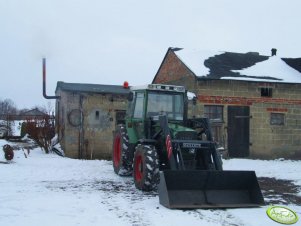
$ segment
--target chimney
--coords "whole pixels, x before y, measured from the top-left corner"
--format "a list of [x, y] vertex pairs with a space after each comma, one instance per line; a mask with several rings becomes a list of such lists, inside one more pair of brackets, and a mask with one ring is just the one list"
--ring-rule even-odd
[[277, 50], [276, 48], [272, 48], [271, 51], [271, 56], [276, 56]]
[[43, 95], [45, 99], [58, 99], [61, 97], [59, 96], [48, 96], [46, 93], [46, 58], [43, 58], [42, 61], [42, 66], [43, 82]]

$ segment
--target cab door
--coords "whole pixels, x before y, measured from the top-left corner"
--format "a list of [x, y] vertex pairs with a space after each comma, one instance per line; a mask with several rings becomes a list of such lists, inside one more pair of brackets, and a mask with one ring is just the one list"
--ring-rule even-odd
[[145, 138], [144, 129], [145, 109], [145, 93], [143, 92], [136, 92], [134, 96], [133, 104], [134, 102], [134, 104], [131, 109], [131, 115], [128, 119], [126, 124], [129, 138], [130, 139], [130, 143], [137, 143], [138, 139]]

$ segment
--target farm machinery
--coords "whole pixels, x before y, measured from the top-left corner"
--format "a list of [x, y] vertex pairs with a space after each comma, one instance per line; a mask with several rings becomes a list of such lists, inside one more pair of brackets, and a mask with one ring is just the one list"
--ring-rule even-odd
[[187, 118], [188, 104], [187, 92], [183, 86], [152, 84], [147, 86], [132, 88], [128, 98], [129, 103], [124, 124], [118, 125], [114, 133], [112, 158], [115, 173], [121, 176], [133, 176], [136, 188], [145, 191], [158, 190], [160, 204], [168, 208], [192, 209], [197, 208], [216, 208], [251, 207], [264, 205], [262, 194], [254, 171], [224, 171], [221, 158], [211, 133], [210, 122], [207, 118]]

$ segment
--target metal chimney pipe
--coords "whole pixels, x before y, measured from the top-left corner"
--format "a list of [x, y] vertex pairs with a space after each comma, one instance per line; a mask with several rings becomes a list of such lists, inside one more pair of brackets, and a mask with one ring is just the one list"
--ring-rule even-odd
[[43, 61], [43, 94], [44, 98], [49, 99], [58, 99], [61, 97], [59, 96], [48, 96], [46, 93], [46, 58], [43, 58], [42, 63]]

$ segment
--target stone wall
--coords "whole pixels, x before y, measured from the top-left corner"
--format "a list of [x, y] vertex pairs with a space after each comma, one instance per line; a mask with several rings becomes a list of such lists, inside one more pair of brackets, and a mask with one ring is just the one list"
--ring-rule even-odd
[[[73, 158], [96, 159], [107, 159], [111, 158], [113, 136], [112, 135], [117, 123], [116, 118], [116, 111], [125, 111], [127, 104], [126, 98], [122, 96], [108, 94], [104, 95], [100, 94], [74, 93], [59, 91], [61, 92], [56, 94], [61, 96], [61, 98], [57, 103], [57, 117], [58, 125], [57, 129], [61, 145], [67, 156]], [[82, 108], [82, 113], [83, 121], [82, 125], [74, 126], [70, 119], [72, 121], [80, 120], [80, 111]]]
[[[272, 84], [251, 82], [218, 80], [212, 80], [210, 81], [199, 81], [197, 91], [199, 104], [198, 111], [199, 115], [203, 115], [204, 111], [204, 105], [220, 105], [224, 106], [224, 122], [222, 130], [226, 134], [226, 129], [228, 125], [227, 118], [227, 106], [235, 105], [240, 106], [250, 106], [250, 156], [256, 158], [256, 157], [265, 158], [301, 158], [301, 84]], [[284, 114], [284, 125], [271, 125], [270, 121], [271, 113], [279, 113]], [[261, 88], [272, 87], [272, 97], [261, 97]], [[227, 138], [227, 134], [223, 135]]]

